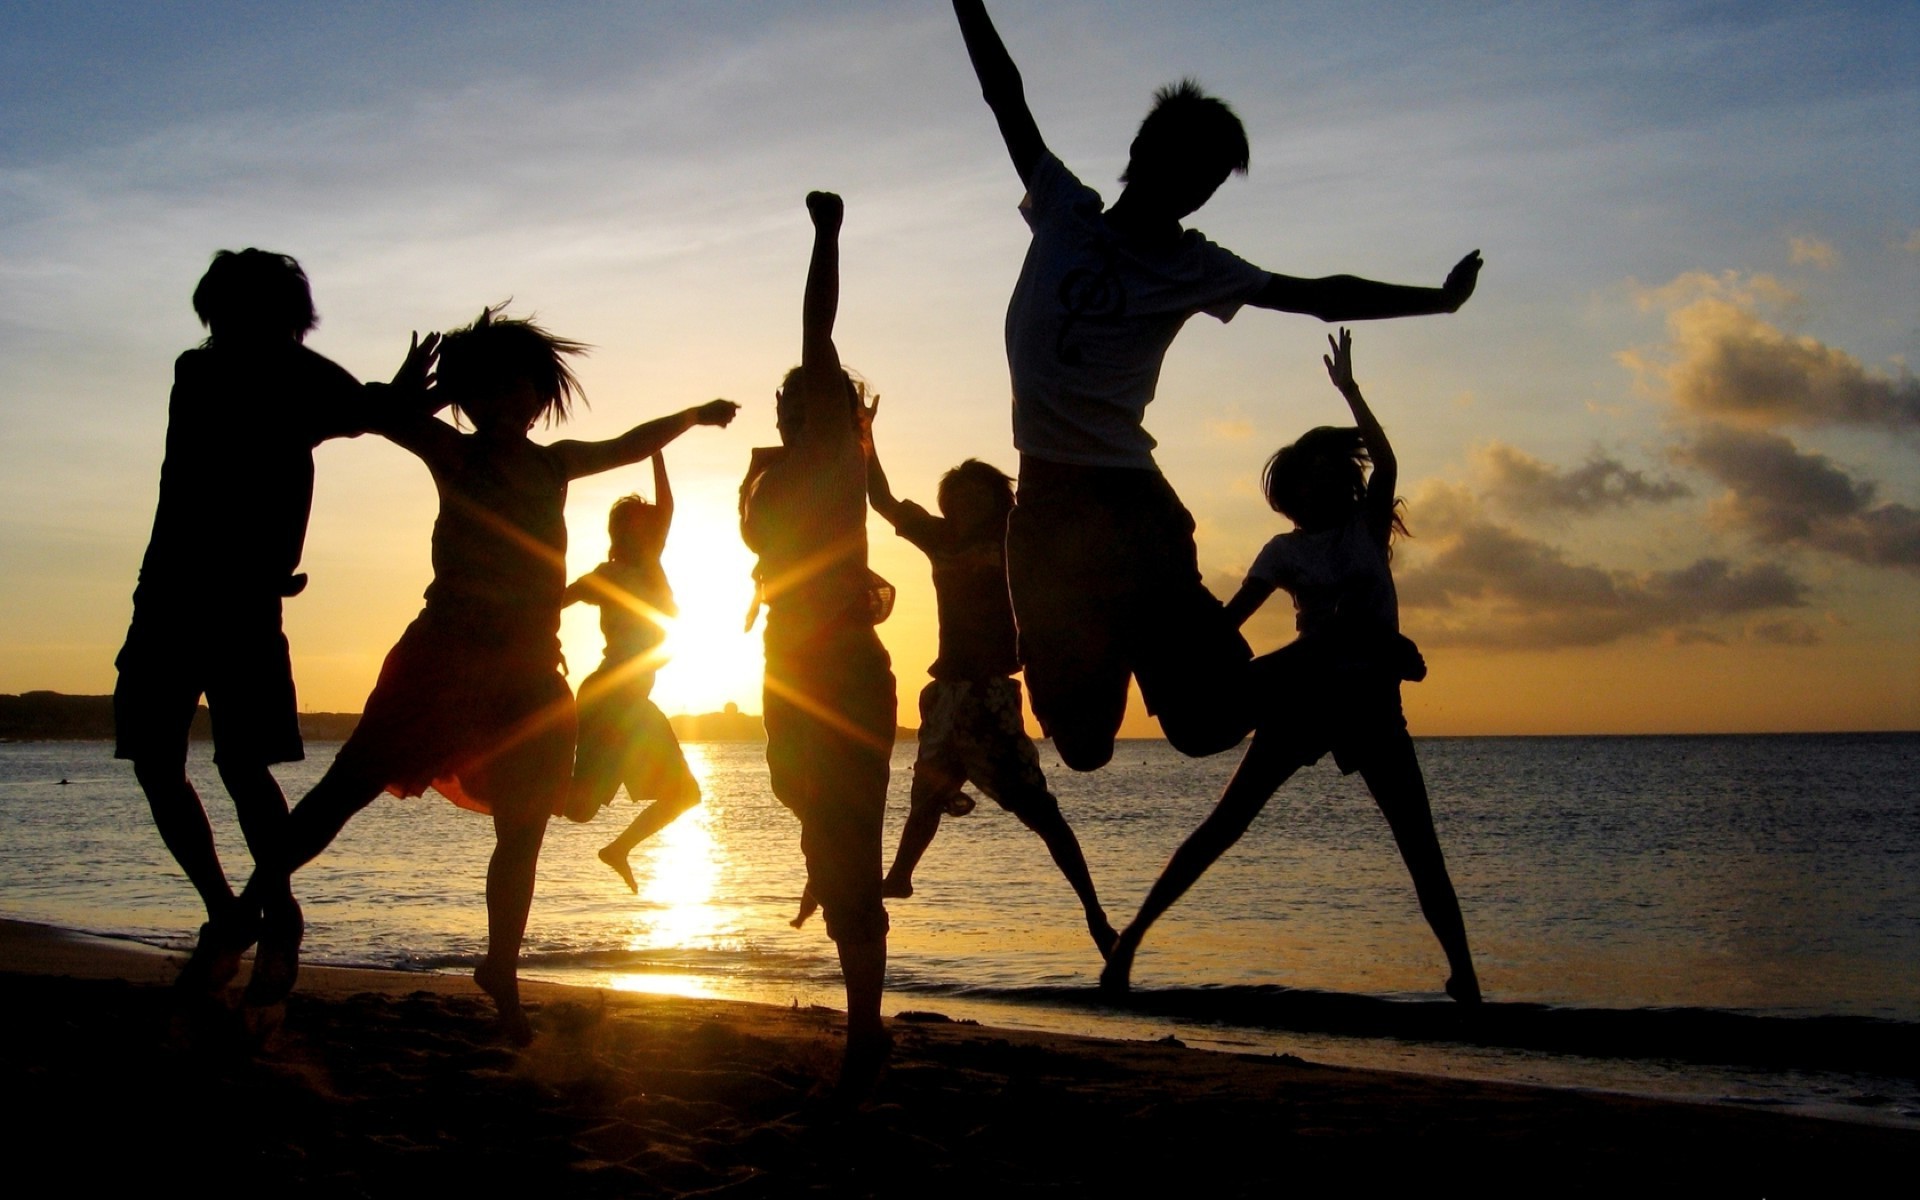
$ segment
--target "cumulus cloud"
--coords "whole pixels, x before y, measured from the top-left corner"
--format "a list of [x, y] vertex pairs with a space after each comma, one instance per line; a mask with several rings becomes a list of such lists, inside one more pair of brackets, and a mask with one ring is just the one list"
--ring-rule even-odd
[[1761, 307], [1791, 305], [1796, 296], [1778, 281], [1763, 275], [1691, 273], [1641, 295], [1644, 307], [1665, 309], [1669, 343], [1660, 354], [1624, 351], [1619, 359], [1644, 379], [1664, 383], [1676, 407], [1689, 415], [1734, 421], [1755, 427], [1845, 425], [1920, 434], [1920, 381], [1904, 365], [1892, 374], [1870, 370], [1851, 355], [1811, 337], [1791, 334], [1761, 316]]
[[1510, 445], [1495, 441], [1476, 452], [1478, 472], [1489, 497], [1515, 512], [1551, 511], [1582, 515], [1641, 502], [1659, 503], [1691, 495], [1687, 486], [1671, 479], [1654, 479], [1597, 450], [1580, 466], [1569, 470], [1537, 459]]
[[1737, 563], [1706, 556], [1678, 569], [1628, 571], [1573, 561], [1563, 549], [1488, 519], [1456, 485], [1433, 484], [1423, 489], [1413, 505], [1424, 531], [1421, 561], [1398, 572], [1399, 597], [1415, 637], [1434, 645], [1539, 648], [1604, 645], [1634, 636], [1661, 635], [1684, 640], [1711, 640], [1715, 635], [1701, 627], [1717, 620], [1805, 606], [1808, 587], [1785, 568], [1772, 562]]
[[1677, 451], [1676, 457], [1708, 473], [1728, 489], [1711, 507], [1712, 516], [1721, 526], [1736, 529], [1766, 544], [1806, 546], [1866, 565], [1920, 570], [1920, 512], [1900, 503], [1874, 504], [1878, 490], [1873, 482], [1856, 479], [1826, 456], [1802, 451], [1784, 436], [1714, 424], [1705, 428]]

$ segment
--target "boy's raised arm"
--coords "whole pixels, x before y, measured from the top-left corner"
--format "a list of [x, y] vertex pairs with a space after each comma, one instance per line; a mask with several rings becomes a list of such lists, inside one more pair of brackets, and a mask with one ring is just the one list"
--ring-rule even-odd
[[651, 457], [653, 471], [654, 493], [654, 503], [664, 527], [670, 527], [674, 512], [674, 502], [663, 453], [656, 451]]
[[1258, 307], [1315, 316], [1328, 323], [1428, 315], [1456, 312], [1473, 294], [1482, 262], [1477, 249], [1456, 264], [1441, 287], [1433, 288], [1383, 283], [1348, 275], [1309, 279], [1273, 274], [1265, 288], [1251, 302]]
[[731, 422], [739, 406], [731, 401], [716, 399], [705, 404], [644, 423], [615, 438], [593, 442], [572, 440], [553, 443], [550, 448], [559, 458], [566, 478], [573, 479], [636, 463], [653, 455], [689, 429], [702, 425], [723, 427]]
[[839, 234], [844, 214], [844, 201], [835, 193], [814, 191], [805, 200], [815, 231], [803, 298], [803, 328], [801, 396], [788, 398], [789, 403], [797, 402], [801, 414], [800, 439], [809, 444], [822, 444], [822, 436], [836, 429], [854, 433], [846, 408], [845, 374], [833, 339], [840, 289]]
[[1350, 331], [1342, 327], [1337, 336], [1329, 335], [1330, 354], [1322, 357], [1330, 378], [1349, 406], [1372, 466], [1367, 486], [1366, 514], [1369, 530], [1384, 545], [1392, 532], [1397, 481], [1397, 461], [1384, 429], [1370, 409], [1353, 375]]
[[1029, 182], [1032, 171], [1047, 149], [1026, 101], [1021, 76], [992, 23], [981, 0], [953, 0], [955, 13], [986, 102], [994, 113], [1010, 157], [1023, 183]]
[[879, 399], [877, 395], [861, 411], [861, 438], [866, 457], [866, 474], [869, 505], [874, 511], [891, 524], [898, 526], [902, 505], [892, 492], [886, 475], [877, 455], [877, 448], [872, 436], [872, 423], [877, 414]]

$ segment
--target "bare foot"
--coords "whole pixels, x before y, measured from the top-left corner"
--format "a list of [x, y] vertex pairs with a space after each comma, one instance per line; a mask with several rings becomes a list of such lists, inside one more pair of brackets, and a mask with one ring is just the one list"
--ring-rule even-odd
[[863, 1033], [849, 1031], [846, 1049], [839, 1076], [833, 1091], [833, 1098], [838, 1104], [855, 1105], [871, 1097], [891, 1055], [894, 1039], [882, 1029]]
[[263, 916], [261, 936], [252, 971], [244, 996], [244, 1003], [251, 1007], [262, 1008], [282, 1003], [293, 989], [298, 977], [299, 955], [304, 933], [303, 915], [297, 902], [288, 899]]
[[519, 998], [517, 974], [512, 968], [497, 968], [488, 961], [484, 961], [473, 974], [474, 981], [495, 1001], [501, 1026], [508, 1039], [515, 1045], [523, 1046], [532, 1042], [532, 1029]]
[[1446, 981], [1445, 990], [1449, 996], [1462, 1005], [1476, 1006], [1483, 1001], [1476, 975], [1471, 968], [1457, 972]]
[[1124, 994], [1130, 990], [1130, 975], [1135, 955], [1139, 945], [1139, 936], [1132, 933], [1131, 927], [1126, 931], [1121, 932], [1106, 953], [1106, 965], [1100, 976], [1100, 986], [1103, 991], [1112, 994]]
[[260, 936], [258, 913], [240, 911], [237, 899], [235, 905], [219, 918], [207, 921], [200, 928], [197, 943], [176, 979], [174, 987], [182, 992], [213, 993], [225, 987], [238, 974], [242, 954]]
[[910, 877], [897, 879], [890, 875], [883, 879], [880, 890], [880, 895], [884, 898], [904, 899], [913, 896], [914, 890]]
[[629, 863], [627, 854], [619, 849], [617, 843], [611, 843], [598, 851], [598, 858], [619, 875], [633, 893], [638, 893], [637, 882]]
[[1109, 959], [1120, 936], [1113, 928], [1102, 910], [1094, 909], [1087, 914], [1087, 926], [1103, 959]]

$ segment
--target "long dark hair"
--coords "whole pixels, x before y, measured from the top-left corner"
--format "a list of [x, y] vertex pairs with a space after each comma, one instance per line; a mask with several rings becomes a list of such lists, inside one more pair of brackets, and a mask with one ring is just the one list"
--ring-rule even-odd
[[[1262, 470], [1262, 490], [1271, 509], [1300, 524], [1312, 516], [1324, 515], [1344, 519], [1360, 509], [1367, 497], [1367, 481], [1371, 460], [1358, 428], [1325, 426], [1312, 429], [1271, 456]], [[1396, 498], [1388, 538], [1389, 556], [1393, 538], [1411, 536], [1403, 518], [1404, 500]], [[1325, 513], [1309, 513], [1305, 502], [1325, 506]], [[1307, 493], [1317, 485], [1325, 491], [1309, 497]]]

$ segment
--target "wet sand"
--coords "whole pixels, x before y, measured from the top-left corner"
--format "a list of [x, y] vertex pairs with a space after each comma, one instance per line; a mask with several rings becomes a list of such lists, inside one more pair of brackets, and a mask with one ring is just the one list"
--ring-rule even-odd
[[1317, 1066], [1294, 1058], [1217, 1054], [1162, 1044], [1069, 1038], [894, 1016], [895, 1059], [871, 1101], [849, 1112], [826, 1097], [843, 1035], [839, 1013], [528, 984], [536, 1040], [517, 1050], [498, 1037], [487, 1001], [464, 978], [308, 967], [278, 1026], [251, 1040], [231, 1009], [205, 1001], [182, 1008], [167, 987], [180, 959], [144, 946], [0, 921], [0, 991], [11, 1032], [0, 1058], [14, 1168], [62, 1185], [188, 1186], [259, 1195], [394, 1195], [427, 1189], [526, 1188], [529, 1196], [786, 1196], [1265, 1195], [1299, 1187], [1366, 1194], [1397, 1185], [1506, 1195], [1652, 1193], [1772, 1196], [1850, 1191], [1920, 1163], [1920, 1133], [1741, 1109]]

